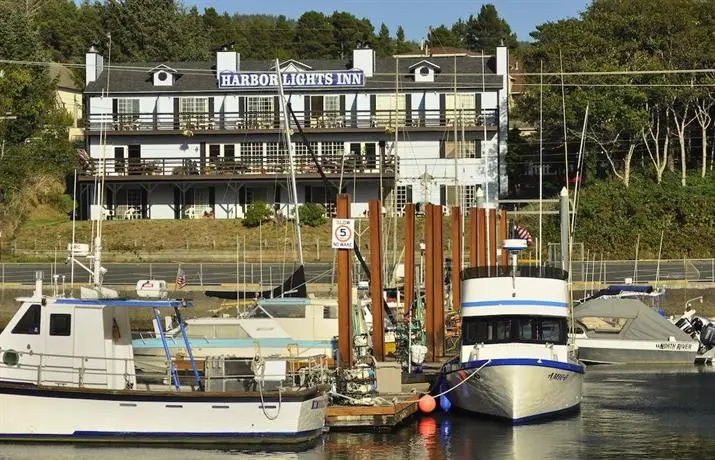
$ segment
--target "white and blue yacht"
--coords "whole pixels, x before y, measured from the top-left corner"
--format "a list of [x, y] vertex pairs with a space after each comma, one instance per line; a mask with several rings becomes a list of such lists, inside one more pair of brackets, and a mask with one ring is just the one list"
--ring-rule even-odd
[[442, 367], [447, 386], [451, 390], [447, 395], [453, 406], [471, 412], [506, 419], [515, 424], [523, 424], [578, 409], [582, 398], [582, 388], [585, 366], [572, 358], [568, 343], [568, 275], [564, 270], [550, 267], [517, 265], [517, 254], [527, 246], [525, 239], [504, 240], [503, 248], [512, 253], [511, 267], [477, 267], [465, 269], [462, 274], [462, 343], [460, 355]]

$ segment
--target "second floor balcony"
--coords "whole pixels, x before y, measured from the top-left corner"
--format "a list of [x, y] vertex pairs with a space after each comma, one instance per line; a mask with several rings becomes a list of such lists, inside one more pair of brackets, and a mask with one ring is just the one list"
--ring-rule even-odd
[[[138, 132], [150, 134], [174, 132], [186, 135], [201, 133], [267, 132], [284, 129], [284, 117], [277, 111], [242, 112], [188, 112], [166, 113], [157, 112], [147, 113], [140, 112], [103, 114], [89, 114], [86, 119], [86, 129], [90, 132], [108, 131], [119, 134], [134, 134]], [[355, 131], [372, 130], [378, 132], [388, 129], [433, 130], [448, 128], [481, 129], [496, 130], [499, 125], [498, 111], [494, 109], [447, 111], [437, 109], [416, 111], [396, 110], [337, 111], [309, 112], [295, 112], [298, 122], [303, 129], [309, 130]], [[291, 120], [292, 128], [296, 121]]]
[[[130, 180], [214, 180], [221, 179], [234, 180], [238, 179], [251, 180], [273, 179], [277, 177], [286, 177], [290, 172], [290, 166], [287, 158], [256, 158], [244, 159], [220, 157], [182, 158], [109, 158], [104, 161], [92, 158], [86, 165], [82, 175], [86, 177], [104, 173], [105, 177]], [[321, 158], [318, 163], [326, 176], [337, 177], [378, 177], [381, 173], [383, 177], [395, 177], [398, 165], [395, 156], [386, 157], [381, 162], [379, 158], [356, 157], [347, 155], [345, 157]], [[297, 178], [319, 178], [319, 168], [307, 156], [296, 156], [294, 166]]]

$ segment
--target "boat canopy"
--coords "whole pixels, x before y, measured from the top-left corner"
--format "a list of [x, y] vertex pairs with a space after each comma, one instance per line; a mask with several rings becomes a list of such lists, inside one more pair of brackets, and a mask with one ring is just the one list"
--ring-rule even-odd
[[222, 299], [231, 300], [249, 300], [288, 297], [307, 298], [306, 280], [304, 268], [301, 264], [290, 277], [286, 279], [283, 284], [272, 289], [261, 291], [223, 291], [209, 290], [204, 292], [206, 296]]
[[462, 280], [481, 278], [487, 278], [510, 277], [514, 275], [518, 277], [541, 278], [545, 278], [563, 280], [568, 280], [568, 272], [555, 267], [532, 265], [516, 265], [516, 272], [514, 266], [480, 266], [467, 268], [462, 271], [461, 276]]
[[574, 320], [584, 328], [586, 335], [590, 338], [636, 340], [667, 340], [672, 337], [679, 341], [692, 341], [691, 337], [647, 305], [637, 299], [625, 298], [598, 298], [582, 303], [574, 308]]

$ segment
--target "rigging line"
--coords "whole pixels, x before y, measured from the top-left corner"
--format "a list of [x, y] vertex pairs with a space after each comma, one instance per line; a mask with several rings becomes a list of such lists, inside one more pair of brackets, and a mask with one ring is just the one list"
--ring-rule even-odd
[[[332, 181], [328, 179], [319, 163], [315, 154], [301, 126], [298, 122], [297, 117], [292, 108], [292, 106], [289, 101], [285, 106], [298, 129], [298, 132], [307, 148], [326, 188], [335, 191], [336, 195], [341, 192]], [[370, 280], [370, 269], [362, 255], [360, 250], [359, 245], [354, 245], [354, 252], [360, 263], [367, 277], [368, 281]], [[395, 320], [394, 316], [385, 299], [383, 297], [383, 308], [390, 319], [394, 324]]]

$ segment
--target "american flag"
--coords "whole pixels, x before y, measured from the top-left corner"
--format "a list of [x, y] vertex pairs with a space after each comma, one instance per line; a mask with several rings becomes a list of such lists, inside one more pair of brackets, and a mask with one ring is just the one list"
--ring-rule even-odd
[[176, 284], [177, 288], [181, 289], [187, 285], [187, 280], [185, 272], [181, 269], [180, 268], [178, 275], [177, 274]]
[[527, 243], [532, 243], [532, 237], [528, 230], [520, 225], [516, 224], [514, 227], [514, 233], [517, 238], [527, 240]]

